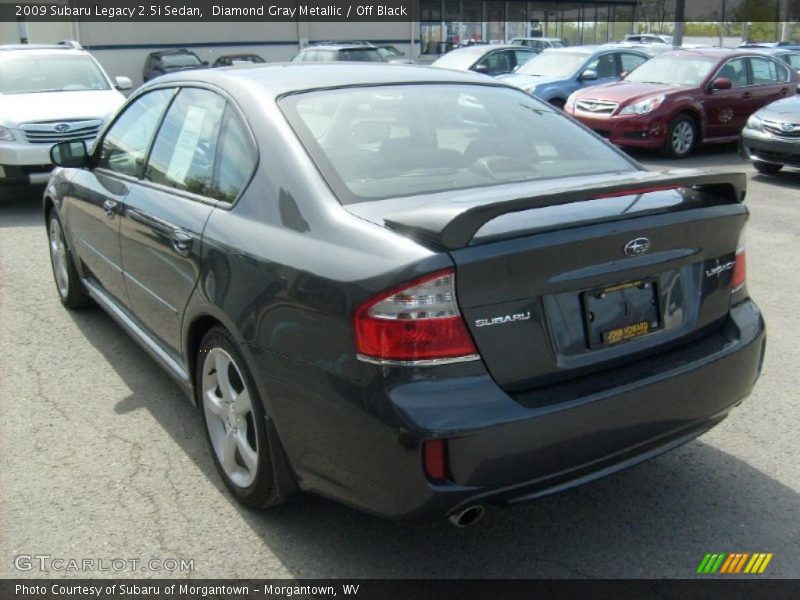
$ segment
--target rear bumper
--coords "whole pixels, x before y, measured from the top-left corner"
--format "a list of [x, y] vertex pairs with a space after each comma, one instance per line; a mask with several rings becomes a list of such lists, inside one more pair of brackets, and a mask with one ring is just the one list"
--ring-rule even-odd
[[573, 116], [585, 125], [616, 145], [621, 146], [652, 148], [659, 148], [664, 145], [668, 126], [668, 121], [657, 116], [651, 116], [599, 117], [588, 116], [584, 113], [576, 114], [572, 112]]
[[[316, 394], [312, 401], [318, 414], [292, 425], [300, 400], [295, 395], [291, 407], [275, 405], [270, 408], [301, 487], [383, 516], [411, 519], [441, 518], [474, 503], [508, 504], [560, 491], [615, 472], [685, 443], [717, 424], [750, 392], [760, 373], [765, 343], [765, 325], [757, 306], [748, 300], [734, 307], [724, 325], [711, 335], [648, 359], [577, 380], [512, 395], [505, 394], [486, 374], [449, 378], [418, 376], [415, 381], [393, 384], [392, 376], [384, 374], [382, 392], [375, 388], [346, 391], [340, 381], [324, 401]], [[447, 438], [450, 483], [433, 483], [424, 477], [420, 441], [433, 437]], [[309, 427], [314, 423], [311, 436], [294, 427]]]
[[767, 133], [762, 133], [749, 130], [742, 134], [741, 147], [743, 156], [751, 160], [791, 166], [800, 167], [800, 138], [792, 140], [788, 139], [780, 139]]

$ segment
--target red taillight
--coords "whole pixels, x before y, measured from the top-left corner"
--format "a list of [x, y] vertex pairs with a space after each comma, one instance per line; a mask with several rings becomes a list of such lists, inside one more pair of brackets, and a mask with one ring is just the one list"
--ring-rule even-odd
[[732, 277], [731, 288], [732, 286], [732, 292], [736, 292], [744, 286], [746, 279], [746, 250], [744, 245], [740, 243], [735, 256], [735, 262]]
[[442, 439], [428, 440], [423, 442], [423, 463], [425, 472], [430, 479], [437, 480], [447, 480], [447, 468], [446, 441]]
[[455, 275], [452, 268], [423, 277], [368, 301], [357, 309], [354, 320], [356, 344], [359, 355], [374, 360], [413, 361], [460, 358], [476, 355], [477, 351], [457, 306], [455, 292]]

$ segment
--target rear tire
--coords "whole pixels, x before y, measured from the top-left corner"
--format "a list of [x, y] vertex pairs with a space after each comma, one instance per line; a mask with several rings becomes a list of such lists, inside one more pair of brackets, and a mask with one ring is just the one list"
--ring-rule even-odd
[[69, 309], [77, 309], [89, 305], [91, 301], [80, 279], [65, 238], [61, 224], [55, 210], [51, 210], [48, 216], [48, 239], [52, 269], [57, 291], [62, 304]]
[[783, 164], [778, 164], [759, 161], [753, 161], [753, 165], [755, 169], [761, 173], [768, 174], [774, 174], [778, 172], [783, 168]]
[[204, 337], [199, 348], [196, 363], [195, 392], [211, 453], [216, 467], [226, 486], [239, 502], [251, 508], [263, 509], [279, 504], [282, 500], [272, 462], [272, 451], [279, 442], [270, 433], [266, 425], [265, 411], [252, 376], [235, 342], [223, 327], [213, 327]]
[[684, 158], [690, 155], [697, 143], [698, 130], [695, 122], [688, 114], [680, 114], [670, 124], [668, 128], [665, 143], [662, 151], [665, 156], [673, 158]]

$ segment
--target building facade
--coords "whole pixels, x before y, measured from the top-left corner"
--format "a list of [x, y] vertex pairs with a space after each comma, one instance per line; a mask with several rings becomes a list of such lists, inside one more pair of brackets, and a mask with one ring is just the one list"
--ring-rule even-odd
[[635, 0], [567, 2], [563, 1], [539, 2], [480, 0], [420, 0], [418, 17], [406, 22], [296, 22], [274, 23], [253, 21], [247, 22], [124, 23], [120, 22], [0, 22], [0, 44], [19, 43], [23, 37], [30, 43], [52, 43], [67, 39], [77, 40], [94, 54], [111, 76], [126, 75], [136, 84], [141, 83], [144, 61], [150, 51], [169, 48], [189, 48], [210, 63], [223, 54], [253, 52], [269, 61], [287, 61], [301, 48], [316, 41], [367, 41], [392, 44], [413, 57], [441, 54], [455, 45], [473, 41], [497, 42], [517, 37], [538, 36], [561, 37], [569, 43], [601, 43], [621, 38], [633, 28]]
[[439, 54], [457, 45], [472, 42], [498, 43], [517, 37], [558, 37], [570, 44], [593, 44], [621, 40], [625, 34], [632, 32], [635, 17], [636, 0], [619, 0], [615, 1], [591, 0], [582, 2], [554, 1], [547, 2], [539, 1], [528, 2], [517, 0], [502, 1], [492, 0], [420, 0], [421, 40], [421, 54]]

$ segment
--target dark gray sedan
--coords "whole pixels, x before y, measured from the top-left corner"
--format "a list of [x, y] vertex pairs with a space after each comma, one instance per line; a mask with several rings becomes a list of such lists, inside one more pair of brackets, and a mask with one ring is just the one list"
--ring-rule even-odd
[[651, 173], [556, 109], [514, 88], [475, 74], [408, 66], [290, 64], [196, 71], [164, 76], [137, 90], [88, 152], [82, 141], [55, 145], [51, 156], [59, 166], [45, 191], [44, 208], [57, 293], [68, 309], [94, 302], [108, 312], [179, 383], [200, 410], [214, 461], [231, 494], [250, 507], [269, 507], [299, 490], [313, 491], [379, 515], [401, 518], [449, 517], [459, 527], [477, 522], [487, 503], [506, 504], [539, 497], [623, 469], [691, 440], [717, 424], [748, 395], [760, 372], [764, 349], [764, 323], [747, 290], [742, 232], [746, 219], [743, 175], [694, 172]]
[[786, 166], [800, 168], [800, 96], [793, 96], [772, 103], [753, 114], [748, 120], [742, 132], [741, 147], [742, 154], [751, 161], [756, 169], [763, 173], [776, 173]]

